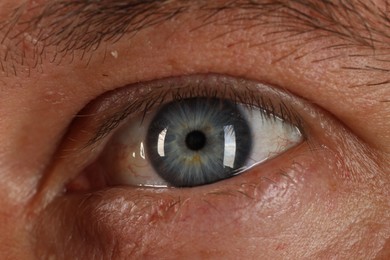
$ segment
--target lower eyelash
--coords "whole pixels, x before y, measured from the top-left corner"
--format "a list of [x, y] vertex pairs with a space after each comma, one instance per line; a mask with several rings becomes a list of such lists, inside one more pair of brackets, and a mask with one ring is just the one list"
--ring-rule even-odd
[[[176, 77], [135, 84], [129, 87], [137, 92], [137, 96], [133, 95], [120, 109], [111, 115], [104, 115], [106, 119], [97, 127], [96, 134], [89, 141], [87, 145], [91, 145], [101, 140], [120, 125], [125, 119], [134, 114], [143, 114], [143, 117], [153, 109], [167, 102], [180, 101], [185, 99], [197, 97], [226, 99], [237, 105], [241, 105], [245, 106], [249, 109], [256, 109], [260, 111], [262, 116], [267, 119], [282, 119], [298, 127], [304, 137], [306, 136], [303, 125], [303, 121], [297, 112], [289, 105], [280, 99], [283, 99], [275, 93], [270, 97], [258, 90], [257, 87], [259, 83], [254, 81], [213, 74], [207, 75], [196, 75]], [[120, 89], [115, 91], [120, 93]]]

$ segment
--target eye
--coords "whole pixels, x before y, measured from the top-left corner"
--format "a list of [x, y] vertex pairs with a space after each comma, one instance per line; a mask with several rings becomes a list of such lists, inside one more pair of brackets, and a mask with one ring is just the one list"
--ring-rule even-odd
[[[124, 125], [114, 137], [101, 158], [108, 181], [117, 184], [123, 184], [141, 186], [161, 186], [190, 187], [212, 183], [235, 176], [260, 163], [279, 154], [295, 145], [300, 144], [302, 136], [296, 127], [275, 116], [270, 115], [260, 108], [250, 107], [224, 99], [201, 97], [172, 101], [158, 109], [154, 115], [149, 115], [144, 118], [139, 117], [131, 120]], [[113, 166], [115, 171], [110, 171]]]
[[[96, 172], [100, 173], [106, 184], [113, 185], [121, 185], [163, 187], [193, 187], [218, 182], [246, 172], [256, 166], [279, 155], [302, 142], [304, 136], [297, 125], [299, 121], [294, 111], [272, 94], [257, 92], [253, 82], [212, 75], [214, 76], [191, 76], [161, 80], [132, 88], [139, 90], [138, 95], [131, 95], [134, 100], [118, 113], [114, 113], [114, 119], [109, 120], [100, 127], [100, 139], [109, 138], [98, 158], [86, 171], [96, 178]], [[105, 137], [106, 132], [110, 132], [115, 129], [109, 137]], [[118, 128], [118, 120], [123, 121]]]

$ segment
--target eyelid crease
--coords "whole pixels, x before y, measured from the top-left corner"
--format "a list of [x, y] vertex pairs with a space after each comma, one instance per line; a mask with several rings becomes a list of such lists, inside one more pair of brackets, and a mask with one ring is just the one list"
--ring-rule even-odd
[[91, 118], [95, 125], [97, 126], [92, 138], [87, 142], [86, 147], [94, 145], [108, 135], [115, 129], [125, 120], [132, 115], [140, 115], [142, 112], [142, 119], [155, 108], [169, 102], [198, 97], [227, 99], [234, 103], [245, 106], [249, 109], [260, 109], [261, 115], [269, 119], [282, 119], [287, 121], [298, 128], [302, 134], [304, 139], [307, 139], [303, 125], [303, 120], [295, 110], [288, 104], [282, 100], [283, 93], [270, 87], [255, 81], [215, 74], [200, 74], [194, 75], [166, 78], [147, 82], [137, 83], [124, 88], [117, 89], [104, 94], [100, 102], [99, 97], [90, 103], [92, 107], [88, 107], [77, 115], [77, 117], [86, 118]]

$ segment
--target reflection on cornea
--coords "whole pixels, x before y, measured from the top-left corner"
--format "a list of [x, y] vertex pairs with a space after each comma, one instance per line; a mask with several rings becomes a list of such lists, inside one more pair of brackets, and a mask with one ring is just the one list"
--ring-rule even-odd
[[141, 142], [140, 147], [140, 155], [144, 160], [146, 158], [145, 155], [144, 145], [143, 142]]
[[228, 126], [224, 126], [224, 137], [225, 141], [224, 154], [224, 162], [223, 160], [224, 166], [226, 166], [232, 168], [234, 168], [234, 164], [236, 155], [236, 136], [235, 132], [234, 127], [233, 125], [226, 125]]
[[164, 151], [165, 144], [165, 140], [168, 129], [169, 128], [165, 128], [159, 135], [157, 147], [158, 153], [161, 157], [165, 157], [165, 149]]

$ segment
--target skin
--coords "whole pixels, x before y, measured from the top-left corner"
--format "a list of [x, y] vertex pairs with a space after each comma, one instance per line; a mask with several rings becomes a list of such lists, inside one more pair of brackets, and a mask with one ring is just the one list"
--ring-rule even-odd
[[[374, 50], [362, 44], [341, 48], [331, 48], [349, 43], [345, 38], [323, 37], [321, 31], [297, 36], [276, 44], [275, 40], [287, 35], [274, 36], [275, 26], [258, 25], [253, 19], [240, 21], [245, 29], [235, 31], [232, 23], [204, 25], [195, 11], [184, 13], [163, 23], [140, 30], [136, 35], [125, 34], [119, 41], [106, 43], [94, 51], [91, 59], [82, 59], [82, 52], [76, 51], [59, 62], [49, 62], [56, 51], [55, 46], [48, 46], [38, 67], [32, 66], [34, 49], [31, 40], [10, 49], [26, 52], [25, 63], [14, 61], [15, 69], [8, 62], [0, 75], [0, 233], [0, 259], [97, 259], [152, 258], [301, 259], [387, 259], [390, 255], [390, 126], [389, 57], [385, 51], [390, 42], [384, 35], [375, 50], [381, 59], [373, 55]], [[213, 184], [189, 189], [150, 189], [125, 186], [90, 185], [71, 192], [64, 192], [65, 187], [85, 174], [84, 169], [95, 162], [115, 132], [105, 137], [94, 146], [81, 149], [93, 135], [96, 119], [74, 119], [93, 100], [91, 111], [107, 112], [98, 98], [112, 90], [119, 91], [108, 98], [110, 107], [122, 96], [135, 95], [131, 84], [179, 76], [211, 73], [254, 80], [265, 85], [262, 93], [272, 88], [281, 93], [283, 101], [291, 105], [303, 120], [307, 138], [303, 143], [239, 176]], [[22, 4], [19, 0], [1, 0], [0, 17], [8, 17], [9, 12]], [[378, 29], [385, 26], [377, 15], [356, 9]], [[371, 1], [378, 11], [388, 8], [388, 1]], [[233, 17], [239, 10], [220, 12], [217, 17]], [[12, 45], [12, 39], [7, 38], [0, 46], [4, 57], [4, 49]], [[349, 1], [358, 9], [358, 1]], [[382, 69], [361, 69], [368, 66]]]

